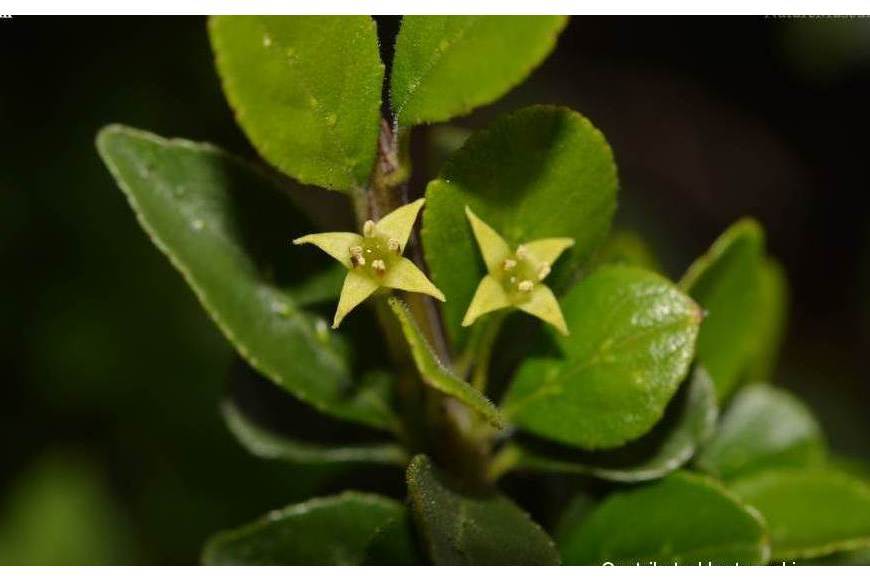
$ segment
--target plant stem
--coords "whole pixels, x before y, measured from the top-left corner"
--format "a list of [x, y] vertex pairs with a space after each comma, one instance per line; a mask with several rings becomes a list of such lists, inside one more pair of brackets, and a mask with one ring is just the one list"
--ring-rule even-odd
[[[418, 390], [403, 382], [403, 393], [405, 422], [408, 430], [417, 433], [414, 439], [428, 441], [427, 450], [440, 457], [442, 465], [473, 481], [484, 481], [483, 467], [487, 464], [489, 444], [472, 435], [478, 418], [468, 407], [434, 390], [422, 387], [417, 380]], [[407, 134], [403, 140], [396, 139], [389, 124], [382, 120], [378, 146], [378, 155], [364, 198], [354, 203], [358, 221], [377, 220], [408, 202], [407, 182], [410, 172], [406, 158], [399, 149], [409, 143]], [[450, 367], [451, 355], [440, 311], [433, 298], [419, 293], [407, 293], [406, 299], [413, 316], [443, 365]], [[426, 273], [417, 225], [412, 234], [408, 257]], [[425, 417], [425, 425], [420, 424], [420, 417]], [[425, 428], [427, 433], [419, 433], [420, 428]]]
[[475, 361], [472, 373], [472, 377], [471, 384], [481, 392], [485, 392], [487, 384], [490, 364], [494, 347], [504, 320], [506, 316], [506, 312], [500, 311], [490, 315], [488, 320], [480, 321], [485, 323], [476, 352], [472, 353], [471, 360]]

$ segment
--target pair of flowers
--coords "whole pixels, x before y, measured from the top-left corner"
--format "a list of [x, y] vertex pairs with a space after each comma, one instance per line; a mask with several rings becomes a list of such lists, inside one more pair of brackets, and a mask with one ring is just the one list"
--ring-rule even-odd
[[[333, 324], [335, 329], [350, 311], [382, 287], [427, 294], [441, 301], [447, 300], [444, 295], [413, 262], [403, 256], [414, 223], [425, 200], [421, 199], [397, 209], [376, 222], [370, 220], [365, 222], [362, 235], [349, 232], [331, 232], [307, 235], [294, 240], [294, 244], [313, 244], [340, 262], [349, 270], [343, 285]], [[556, 259], [575, 242], [569, 238], [549, 238], [528, 242], [514, 249], [492, 228], [480, 219], [466, 205], [466, 214], [474, 233], [488, 272], [481, 281], [465, 314], [462, 325], [469, 326], [479, 317], [490, 312], [510, 307], [517, 308], [552, 325], [565, 335], [568, 331], [559, 304], [549, 287], [543, 283]]]

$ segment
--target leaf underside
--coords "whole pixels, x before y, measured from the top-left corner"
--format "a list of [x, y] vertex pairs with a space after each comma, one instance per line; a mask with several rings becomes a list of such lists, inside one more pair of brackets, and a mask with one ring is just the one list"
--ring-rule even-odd
[[475, 494], [458, 490], [426, 456], [420, 455], [412, 460], [407, 473], [409, 495], [418, 525], [433, 562], [439, 565], [554, 565], [560, 562], [553, 540], [526, 513], [505, 497], [497, 493]]
[[412, 357], [419, 372], [425, 383], [431, 387], [466, 404], [486, 418], [494, 427], [501, 428], [505, 426], [505, 421], [497, 407], [478, 390], [457, 376], [440, 361], [429, 345], [405, 304], [396, 298], [390, 298], [389, 303], [391, 308], [399, 321], [402, 331], [410, 347]]

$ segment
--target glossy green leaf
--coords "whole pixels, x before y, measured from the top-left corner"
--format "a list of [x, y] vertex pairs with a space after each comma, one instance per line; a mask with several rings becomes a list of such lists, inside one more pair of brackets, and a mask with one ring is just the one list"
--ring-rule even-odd
[[407, 476], [410, 499], [423, 538], [433, 562], [440, 565], [550, 565], [559, 563], [558, 553], [552, 540], [541, 527], [532, 520], [529, 515], [504, 496], [496, 493], [474, 493], [458, 489], [426, 456], [420, 455], [411, 460]]
[[366, 185], [374, 162], [380, 123], [381, 90], [385, 68], [380, 61], [376, 25], [369, 16], [218, 16], [210, 19], [210, 36], [224, 90], [240, 124], [259, 153], [268, 161], [289, 175], [304, 183], [349, 192]]
[[680, 282], [681, 287], [691, 295], [705, 311], [705, 318], [698, 339], [698, 358], [711, 374], [721, 401], [731, 393], [747, 370], [758, 344], [757, 338], [764, 324], [759, 315], [761, 288], [761, 266], [763, 258], [764, 238], [762, 228], [754, 220], [744, 219], [734, 224], [717, 239], [706, 254], [694, 262]]
[[337, 496], [314, 499], [269, 513], [260, 520], [239, 528], [219, 533], [209, 540], [203, 554], [203, 563], [209, 565], [348, 565], [371, 564], [414, 564], [414, 553], [407, 511], [403, 504], [381, 496], [356, 492], [346, 492]]
[[392, 107], [398, 123], [403, 126], [442, 121], [467, 113], [474, 108], [494, 101], [518, 84], [553, 50], [559, 33], [568, 21], [563, 16], [404, 16], [396, 43], [391, 82]]
[[671, 283], [659, 275], [629, 266], [612, 265], [601, 268], [574, 287], [562, 300], [562, 307], [571, 335], [553, 337], [562, 354], [561, 358], [530, 358], [518, 369], [502, 408], [509, 420], [537, 435], [586, 449], [612, 448], [639, 437], [649, 431], [662, 416], [665, 408], [687, 373], [692, 359], [701, 316], [698, 307]]
[[227, 427], [245, 449], [254, 455], [266, 459], [277, 459], [299, 464], [316, 465], [324, 465], [370, 463], [394, 465], [406, 465], [408, 458], [406, 453], [400, 445], [391, 443], [360, 445], [325, 445], [295, 440], [258, 425], [230, 400], [225, 400], [221, 406], [222, 414]]
[[500, 428], [505, 425], [504, 419], [496, 406], [478, 390], [457, 376], [439, 360], [414, 320], [406, 305], [396, 298], [390, 298], [389, 303], [400, 324], [401, 329], [410, 348], [412, 356], [419, 373], [427, 385], [449, 396], [456, 398], [478, 412], [496, 427]]
[[716, 435], [702, 451], [697, 460], [698, 467], [720, 478], [726, 479], [750, 472], [775, 467], [808, 467], [818, 465], [824, 461], [825, 449], [821, 428], [808, 408], [793, 395], [784, 390], [760, 384], [746, 387], [737, 394], [724, 415]]
[[649, 458], [638, 464], [621, 467], [603, 467], [562, 458], [551, 457], [518, 443], [508, 445], [505, 460], [511, 462], [510, 468], [586, 475], [612, 481], [635, 482], [660, 478], [681, 467], [691, 459], [697, 448], [711, 436], [715, 427], [718, 412], [715, 390], [707, 372], [699, 367], [694, 374], [681, 416], [676, 424]]
[[757, 472], [728, 485], [741, 499], [758, 510], [766, 520], [770, 531], [773, 561], [815, 557], [842, 551], [870, 547], [870, 487], [865, 482], [831, 469], [806, 470], [791, 468]]
[[475, 248], [476, 242], [465, 214], [466, 205], [514, 248], [522, 243], [545, 238], [571, 237], [576, 244], [560, 258], [547, 283], [557, 291], [571, 280], [607, 233], [616, 204], [616, 171], [611, 151], [602, 134], [578, 113], [560, 107], [534, 106], [502, 117], [485, 130], [473, 135], [446, 165], [439, 179], [430, 182], [426, 192], [427, 204], [424, 211], [422, 235], [426, 258], [434, 282], [449, 298], [444, 307], [446, 325], [456, 347], [460, 349], [467, 338], [467, 330], [461, 327], [462, 319], [486, 270]]
[[760, 303], [758, 307], [758, 318], [755, 336], [755, 345], [751, 350], [747, 379], [752, 380], [769, 380], [776, 365], [786, 327], [788, 303], [788, 284], [783, 267], [775, 260], [768, 258], [761, 265], [760, 288]]
[[[291, 212], [276, 220], [287, 226], [287, 232], [271, 231], [276, 219], [266, 220], [278, 210], [292, 212], [285, 195], [267, 180], [237, 160], [211, 146], [180, 140], [165, 140], [155, 135], [115, 125], [101, 131], [97, 141], [100, 154], [133, 208], [142, 227], [188, 282], [217, 325], [248, 363], [295, 396], [328, 414], [381, 428], [391, 428], [395, 421], [390, 406], [378, 390], [357, 388], [352, 381], [348, 360], [324, 320], [300, 309], [292, 300], [292, 291], [275, 281], [270, 263], [263, 256], [289, 255], [293, 249], [289, 242], [302, 226]], [[257, 234], [269, 236], [261, 241]]]
[[565, 525], [559, 542], [564, 563], [571, 565], [600, 565], [607, 562], [619, 565], [674, 565], [692, 565], [712, 563], [723, 565], [766, 563], [769, 550], [763, 521], [714, 480], [686, 472], [677, 472], [660, 481], [641, 488], [614, 493], [608, 497], [590, 514], [572, 528]]

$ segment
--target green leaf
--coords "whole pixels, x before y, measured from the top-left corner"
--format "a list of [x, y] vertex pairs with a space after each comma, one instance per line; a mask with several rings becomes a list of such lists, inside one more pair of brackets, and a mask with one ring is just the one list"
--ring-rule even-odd
[[504, 419], [495, 405], [479, 391], [457, 376], [438, 359], [417, 325], [405, 304], [399, 300], [391, 297], [389, 303], [400, 324], [403, 333], [410, 347], [412, 357], [419, 372], [425, 383], [431, 387], [449, 396], [456, 398], [478, 412], [493, 425], [499, 429], [505, 426]]
[[705, 309], [706, 314], [698, 339], [698, 358], [711, 374], [721, 401], [732, 392], [747, 369], [757, 344], [757, 338], [764, 324], [759, 314], [761, 286], [761, 266], [763, 257], [764, 239], [762, 228], [754, 220], [744, 219], [734, 224], [717, 239], [706, 254], [694, 261], [679, 284]]
[[225, 400], [220, 407], [227, 427], [245, 449], [254, 455], [266, 459], [277, 459], [299, 464], [316, 465], [324, 465], [370, 463], [393, 465], [405, 465], [409, 459], [401, 445], [388, 443], [361, 445], [323, 445], [295, 440], [265, 428], [257, 424], [234, 404], [233, 400]]
[[773, 561], [816, 557], [841, 551], [870, 547], [870, 487], [860, 480], [832, 470], [806, 470], [786, 468], [760, 472], [740, 479], [729, 486], [736, 494], [759, 511], [767, 521], [771, 536]]
[[337, 496], [314, 499], [269, 513], [261, 519], [240, 528], [219, 533], [209, 540], [203, 554], [203, 563], [207, 565], [335, 565], [384, 564], [411, 564], [415, 561], [407, 511], [403, 504], [391, 499], [372, 494], [346, 492]]
[[567, 22], [567, 18], [558, 16], [404, 16], [396, 42], [391, 83], [392, 107], [398, 123], [403, 126], [442, 121], [467, 113], [476, 107], [495, 101], [523, 80], [555, 47], [557, 37]]
[[369, 16], [218, 16], [210, 19], [210, 36], [224, 90], [240, 125], [260, 154], [269, 162], [301, 182], [350, 193], [367, 183], [375, 158], [380, 119], [381, 91], [385, 69], [380, 61], [376, 25]]
[[691, 565], [712, 563], [723, 565], [766, 563], [769, 550], [763, 521], [712, 479], [685, 472], [677, 472], [660, 481], [638, 489], [614, 493], [605, 499], [598, 508], [572, 528], [566, 525], [560, 538], [560, 547], [564, 564], [572, 565], [600, 565], [606, 562], [624, 565], [674, 565]]
[[562, 354], [561, 358], [529, 358], [519, 369], [509, 389], [502, 409], [509, 420], [537, 435], [586, 449], [612, 448], [639, 437], [649, 431], [662, 416], [665, 408], [687, 373], [692, 359], [701, 316], [698, 307], [673, 285], [659, 275], [629, 266], [612, 265], [600, 268], [573, 288], [561, 302], [571, 335], [553, 337]]
[[709, 438], [715, 427], [718, 411], [714, 387], [708, 373], [699, 367], [694, 373], [682, 414], [677, 423], [662, 441], [651, 457], [638, 464], [622, 467], [605, 467], [582, 463], [568, 459], [562, 459], [550, 457], [519, 443], [509, 445], [505, 453], [515, 453], [514, 457], [507, 456], [506, 460], [514, 462], [511, 468], [568, 473], [591, 476], [611, 481], [636, 482], [660, 478], [681, 467], [691, 459], [697, 448]]
[[[152, 240], [182, 274], [214, 321], [249, 364], [292, 394], [328, 414], [380, 428], [391, 428], [396, 421], [387, 401], [375, 390], [354, 387], [348, 362], [325, 321], [298, 308], [291, 298], [291, 290], [276, 282], [271, 261], [275, 255], [292, 256], [293, 249], [289, 242], [302, 226], [292, 206], [287, 206], [287, 197], [270, 182], [239, 161], [211, 146], [180, 140], [165, 140], [152, 134], [113, 125], [101, 131], [96, 142], [101, 155]], [[287, 227], [287, 232], [277, 230], [276, 222]]]
[[554, 543], [544, 530], [531, 519], [529, 515], [504, 496], [496, 493], [476, 493], [460, 490], [425, 456], [419, 455], [412, 460], [407, 475], [410, 499], [421, 532], [433, 563], [440, 565], [552, 565], [560, 563]]
[[663, 272], [662, 268], [651, 247], [637, 232], [630, 230], [616, 230], [610, 235], [593, 259], [594, 265], [613, 264], [623, 264], [635, 266], [659, 273]]
[[758, 317], [755, 335], [755, 345], [751, 349], [748, 372], [748, 379], [753, 380], [769, 380], [775, 368], [785, 331], [788, 305], [788, 284], [783, 267], [775, 260], [768, 258], [762, 263], [760, 275], [760, 302], [758, 308]]
[[821, 429], [811, 412], [801, 401], [785, 390], [759, 384], [746, 387], [738, 392], [728, 409], [715, 436], [702, 451], [697, 460], [698, 467], [720, 478], [727, 479], [754, 471], [776, 467], [808, 467], [820, 465], [824, 461], [825, 447]]
[[439, 179], [430, 182], [426, 192], [427, 202], [424, 212], [422, 235], [426, 258], [434, 282], [449, 298], [444, 307], [446, 325], [456, 347], [461, 348], [469, 333], [461, 327], [462, 319], [486, 270], [482, 260], [472, 249], [477, 245], [465, 215], [466, 205], [514, 248], [523, 243], [544, 238], [565, 237], [574, 239], [575, 245], [560, 258], [547, 283], [557, 291], [573, 279], [578, 270], [607, 234], [616, 204], [616, 171], [611, 151], [602, 134], [578, 113], [559, 107], [535, 106], [504, 116], [487, 129], [472, 136], [447, 164]]

